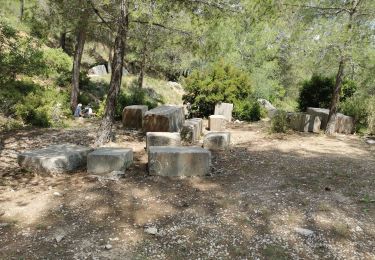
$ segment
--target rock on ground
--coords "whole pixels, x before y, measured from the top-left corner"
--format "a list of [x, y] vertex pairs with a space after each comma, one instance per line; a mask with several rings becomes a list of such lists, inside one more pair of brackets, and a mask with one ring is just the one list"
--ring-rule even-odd
[[144, 105], [131, 105], [133, 106], [128, 106], [123, 109], [122, 118], [123, 126], [128, 129], [142, 129], [143, 125], [143, 118], [145, 114], [148, 109], [148, 107]]
[[232, 118], [233, 104], [229, 103], [219, 103], [215, 105], [214, 115], [223, 115], [228, 122], [231, 122]]
[[96, 150], [88, 154], [87, 161], [87, 169], [88, 173], [93, 174], [104, 174], [109, 173], [115, 171], [120, 171], [124, 170], [128, 167], [133, 163], [133, 150], [126, 148], [118, 148], [104, 147]]
[[205, 135], [203, 143], [203, 147], [206, 149], [213, 150], [225, 150], [229, 148], [230, 144], [230, 136], [231, 136], [230, 132], [212, 132], [214, 133], [209, 133]]
[[176, 132], [148, 132], [146, 135], [146, 149], [148, 153], [150, 147], [153, 146], [180, 146], [181, 144], [181, 138], [180, 133]]
[[177, 106], [160, 106], [150, 110], [146, 112], [144, 117], [143, 124], [144, 132], [178, 132], [181, 130], [185, 120], [185, 116], [184, 114], [183, 107]]

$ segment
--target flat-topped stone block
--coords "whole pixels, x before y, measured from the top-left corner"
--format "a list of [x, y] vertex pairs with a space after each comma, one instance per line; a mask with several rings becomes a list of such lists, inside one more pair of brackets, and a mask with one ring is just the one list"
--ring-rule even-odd
[[154, 146], [180, 146], [181, 144], [181, 138], [180, 133], [176, 132], [148, 132], [146, 135], [146, 149], [148, 153], [149, 151], [149, 147]]
[[202, 135], [203, 133], [203, 119], [201, 118], [191, 118], [193, 119], [189, 119], [189, 121], [197, 122], [198, 124], [198, 131], [199, 135]]
[[203, 123], [197, 120], [196, 120], [188, 119], [190, 120], [186, 120], [182, 128], [181, 133], [181, 137], [183, 141], [188, 143], [192, 144], [198, 141], [200, 137], [201, 133], [201, 132], [200, 128]]
[[320, 117], [316, 115], [312, 115], [305, 113], [290, 113], [288, 116], [289, 121], [289, 125], [293, 130], [303, 132], [310, 132], [319, 133], [321, 126], [321, 121]]
[[175, 106], [160, 106], [150, 110], [145, 113], [143, 120], [143, 124], [144, 132], [178, 132], [181, 130], [185, 120], [185, 116], [184, 114], [183, 107]]
[[222, 115], [213, 115], [209, 116], [208, 126], [210, 131], [221, 131], [225, 130], [226, 122], [226, 120], [224, 116]]
[[128, 106], [123, 109], [122, 118], [122, 122], [124, 127], [128, 129], [142, 129], [143, 125], [143, 118], [145, 114], [148, 110], [148, 107], [144, 105], [131, 105], [133, 106]]
[[133, 162], [133, 149], [123, 148], [105, 147], [101, 147], [92, 152], [88, 154], [87, 159], [87, 172], [91, 174], [104, 174], [109, 173], [113, 171], [122, 171], [129, 167]]
[[148, 162], [149, 172], [151, 175], [170, 176], [198, 176], [207, 175], [210, 170], [211, 160], [211, 156], [210, 152], [202, 148], [198, 147], [166, 147], [160, 146], [158, 147], [150, 147], [149, 151], [149, 155]]
[[223, 115], [228, 122], [231, 122], [232, 118], [233, 104], [229, 103], [219, 103], [215, 105], [214, 115]]
[[227, 150], [230, 146], [230, 139], [231, 135], [230, 132], [213, 132], [205, 135], [203, 145], [204, 148], [207, 149], [216, 151], [219, 150]]
[[92, 151], [92, 149], [87, 147], [70, 144], [63, 144], [61, 145], [55, 145], [40, 149], [26, 151], [18, 155], [18, 164], [23, 168], [31, 171], [47, 173], [62, 173], [69, 172], [80, 169], [86, 167], [87, 157], [88, 153]]

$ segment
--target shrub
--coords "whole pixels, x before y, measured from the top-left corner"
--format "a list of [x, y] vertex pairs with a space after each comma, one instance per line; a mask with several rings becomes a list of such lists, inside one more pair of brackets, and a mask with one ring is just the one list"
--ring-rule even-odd
[[46, 65], [48, 69], [46, 71], [47, 76], [54, 76], [62, 74], [71, 73], [72, 65], [72, 60], [61, 48], [57, 49], [53, 48], [48, 48], [43, 49], [43, 60]]
[[241, 106], [237, 110], [237, 115], [245, 115], [240, 110], [245, 107], [249, 108], [254, 106], [249, 104], [245, 105], [247, 100], [251, 101], [255, 100], [252, 95], [253, 92], [248, 75], [233, 66], [220, 62], [216, 63], [211, 67], [202, 71], [194, 71], [189, 77], [185, 79], [183, 83], [186, 93], [183, 97], [184, 102], [189, 102], [191, 105], [191, 112], [194, 117], [206, 117], [214, 113], [215, 104], [219, 102], [226, 102]]
[[263, 113], [261, 107], [258, 102], [246, 100], [247, 101], [237, 101], [234, 105], [234, 117], [240, 120], [251, 121], [257, 121], [261, 119]]
[[287, 131], [288, 127], [287, 114], [285, 111], [280, 110], [279, 109], [271, 120], [271, 132], [276, 133], [284, 133]]
[[367, 124], [368, 114], [368, 108], [369, 110], [368, 102], [364, 97], [358, 96], [353, 96], [340, 103], [340, 107], [339, 108], [341, 113], [350, 116], [354, 118], [355, 126], [355, 131], [357, 132], [361, 129], [365, 128]]

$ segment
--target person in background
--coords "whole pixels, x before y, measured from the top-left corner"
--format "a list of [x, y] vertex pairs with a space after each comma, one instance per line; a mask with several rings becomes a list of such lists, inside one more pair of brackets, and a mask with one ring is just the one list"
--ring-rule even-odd
[[78, 104], [76, 109], [74, 113], [74, 117], [78, 117], [82, 116], [82, 104]]

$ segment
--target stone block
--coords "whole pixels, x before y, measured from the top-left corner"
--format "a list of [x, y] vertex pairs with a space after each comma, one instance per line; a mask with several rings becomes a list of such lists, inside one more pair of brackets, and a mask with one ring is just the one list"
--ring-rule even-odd
[[312, 132], [316, 133], [320, 132], [321, 120], [319, 116], [310, 115], [306, 113], [291, 113], [289, 114], [288, 115], [289, 125], [293, 130], [303, 132]]
[[189, 119], [189, 121], [194, 121], [198, 123], [198, 131], [199, 135], [202, 135], [203, 133], [203, 119], [201, 118], [191, 118], [193, 119]]
[[180, 146], [181, 144], [181, 138], [180, 133], [176, 132], [148, 132], [146, 135], [146, 149], [148, 153], [151, 146]]
[[184, 110], [183, 112], [183, 107], [175, 106], [162, 106], [146, 111], [143, 122], [143, 126], [144, 132], [180, 132], [185, 121]]
[[272, 118], [276, 115], [277, 111], [277, 110], [268, 100], [264, 99], [259, 99], [257, 100], [260, 105], [267, 110], [268, 114], [269, 119], [270, 118]]
[[153, 146], [149, 148], [148, 166], [150, 175], [171, 176], [198, 176], [207, 175], [210, 170], [211, 160], [211, 156], [210, 152], [202, 148], [198, 147], [165, 147], [161, 146], [157, 147]]
[[91, 174], [104, 174], [109, 173], [113, 171], [122, 171], [129, 167], [133, 162], [133, 153], [132, 149], [123, 148], [105, 147], [101, 147], [92, 152], [88, 154], [87, 159], [87, 172]]
[[233, 104], [229, 103], [219, 103], [215, 105], [214, 115], [223, 115], [228, 122], [231, 122], [232, 118]]
[[87, 167], [86, 166], [88, 153], [92, 151], [92, 149], [87, 147], [70, 144], [63, 144], [61, 145], [55, 145], [40, 149], [26, 151], [18, 155], [18, 164], [23, 168], [32, 171], [36, 172], [51, 173], [53, 174], [58, 173], [64, 173], [73, 171]]
[[191, 119], [187, 120], [186, 120], [182, 128], [181, 133], [181, 137], [183, 141], [191, 144], [195, 143], [198, 141], [199, 141], [201, 134], [201, 128], [203, 125], [203, 121], [202, 121]]
[[221, 131], [225, 130], [226, 122], [226, 120], [224, 116], [222, 115], [213, 115], [209, 116], [208, 126], [210, 131]]
[[128, 106], [123, 109], [122, 118], [122, 122], [124, 127], [128, 129], [142, 129], [143, 127], [143, 118], [148, 109], [148, 107], [144, 105], [131, 105], [133, 106]]
[[205, 135], [203, 143], [203, 147], [206, 149], [217, 151], [218, 150], [225, 150], [229, 148], [230, 146], [230, 139], [231, 135], [230, 132], [213, 132]]

